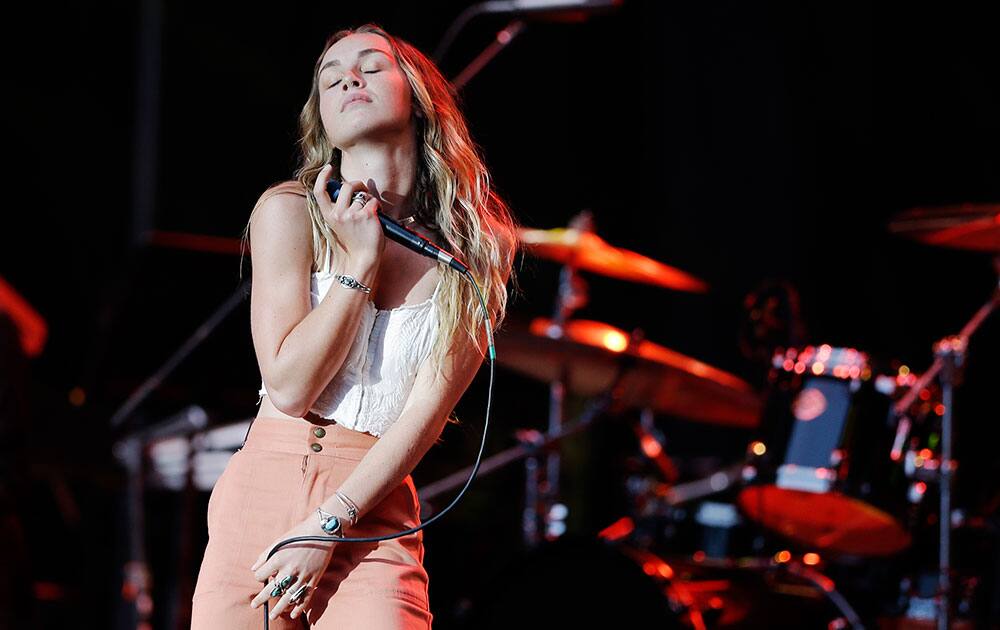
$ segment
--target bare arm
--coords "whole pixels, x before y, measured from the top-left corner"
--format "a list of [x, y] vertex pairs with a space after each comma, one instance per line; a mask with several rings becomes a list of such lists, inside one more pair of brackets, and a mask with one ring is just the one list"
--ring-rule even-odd
[[[400, 416], [370, 449], [339, 489], [357, 504], [360, 517], [379, 503], [410, 474], [441, 433], [449, 415], [473, 379], [483, 360], [483, 354], [466, 335], [459, 333], [455, 337], [460, 337], [454, 349], [447, 356], [440, 374], [436, 374], [430, 358], [426, 359], [419, 368], [410, 394]], [[345, 508], [335, 496], [330, 496], [319, 506], [326, 511], [346, 517]]]
[[[400, 416], [371, 448], [339, 489], [357, 505], [360, 517], [379, 503], [410, 474], [442, 432], [448, 417], [475, 376], [483, 361], [486, 344], [484, 330], [475, 343], [463, 331], [459, 330], [438, 374], [428, 357], [418, 369], [412, 389]], [[330, 496], [320, 506], [323, 510], [346, 518], [346, 510], [335, 496]], [[504, 246], [509, 253], [514, 251], [515, 242], [507, 242]], [[509, 266], [504, 273], [504, 283], [508, 280], [511, 270]], [[512, 260], [512, 252], [504, 259]]]
[[[252, 267], [251, 330], [255, 349], [265, 386], [273, 404], [282, 412], [295, 417], [302, 417], [343, 364], [360, 321], [368, 296], [361, 291], [351, 290], [334, 283], [315, 309], [311, 309], [310, 290], [312, 255], [312, 233], [305, 198], [294, 194], [280, 192], [263, 201], [254, 213], [250, 225]], [[377, 276], [378, 260], [349, 260], [343, 272], [370, 286]]]

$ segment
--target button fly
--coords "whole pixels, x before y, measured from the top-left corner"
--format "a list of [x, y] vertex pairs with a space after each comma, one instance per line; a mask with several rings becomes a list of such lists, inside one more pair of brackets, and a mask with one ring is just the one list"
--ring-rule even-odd
[[325, 437], [326, 433], [325, 429], [321, 427], [317, 427], [313, 429], [313, 433], [317, 438], [321, 438]]
[[310, 445], [311, 449], [315, 452], [320, 452], [323, 448], [321, 444], [315, 443], [311, 443]]

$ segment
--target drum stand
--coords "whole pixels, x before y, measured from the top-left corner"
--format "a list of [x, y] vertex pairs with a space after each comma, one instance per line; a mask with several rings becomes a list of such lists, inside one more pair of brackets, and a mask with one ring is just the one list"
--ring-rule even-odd
[[[535, 548], [540, 541], [539, 530], [540, 515], [544, 522], [544, 537], [550, 540], [560, 537], [565, 531], [565, 510], [557, 508], [560, 482], [561, 456], [557, 450], [547, 453], [544, 480], [540, 475], [538, 459], [534, 456], [525, 458], [525, 505], [522, 524], [524, 542], [527, 548]], [[561, 267], [549, 336], [556, 338], [563, 336], [563, 326], [576, 310], [587, 304], [587, 285], [569, 262]], [[548, 435], [559, 435], [562, 430], [567, 376], [565, 372], [550, 384], [548, 419]], [[569, 227], [585, 231], [593, 231], [594, 225], [590, 211], [583, 211], [571, 219]], [[530, 448], [533, 443], [521, 441]]]
[[[935, 360], [927, 371], [892, 408], [899, 420], [895, 444], [901, 445], [906, 439], [910, 424], [905, 414], [921, 391], [939, 374], [944, 408], [941, 423], [941, 458], [939, 470], [939, 536], [938, 605], [937, 630], [948, 630], [950, 626], [950, 602], [951, 586], [950, 547], [952, 522], [951, 513], [951, 496], [955, 464], [952, 458], [953, 434], [953, 389], [958, 380], [970, 337], [990, 315], [1000, 301], [1000, 283], [988, 301], [982, 306], [957, 335], [946, 337], [934, 345]], [[1000, 256], [994, 261], [1000, 272]]]

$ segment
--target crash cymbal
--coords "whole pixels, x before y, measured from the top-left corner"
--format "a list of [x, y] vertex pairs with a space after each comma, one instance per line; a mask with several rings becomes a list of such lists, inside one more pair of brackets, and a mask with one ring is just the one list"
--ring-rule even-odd
[[621, 381], [621, 401], [630, 406], [640, 408], [649, 407], [658, 411], [702, 422], [740, 427], [753, 427], [757, 425], [761, 402], [758, 396], [747, 383], [733, 375], [663, 346], [644, 340], [629, 348], [629, 335], [620, 329], [597, 321], [572, 320], [561, 328], [553, 326], [549, 319], [539, 318], [527, 324], [511, 322], [497, 336], [498, 361], [511, 369], [542, 381], [553, 382], [565, 373], [568, 388], [579, 395], [590, 396], [604, 392], [613, 382], [618, 366], [623, 365], [625, 373]]
[[594, 233], [571, 228], [558, 228], [546, 230], [522, 228], [520, 232], [520, 240], [527, 250], [539, 257], [584, 270], [615, 278], [654, 285], [676, 290], [698, 293], [708, 292], [708, 284], [685, 272], [637, 253], [610, 245]]
[[960, 205], [914, 208], [896, 215], [890, 222], [888, 226], [890, 232], [931, 245], [988, 252], [1000, 252], [1000, 204], [973, 204], [969, 203]]

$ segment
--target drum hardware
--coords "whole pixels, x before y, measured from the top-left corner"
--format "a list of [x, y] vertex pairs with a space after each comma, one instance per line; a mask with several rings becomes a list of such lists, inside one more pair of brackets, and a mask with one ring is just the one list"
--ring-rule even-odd
[[662, 433], [655, 425], [653, 411], [648, 407], [641, 410], [639, 421], [633, 423], [633, 429], [639, 441], [641, 451], [646, 458], [653, 462], [660, 473], [669, 485], [676, 482], [679, 476], [676, 465], [666, 453], [664, 448], [665, 438]]
[[[617, 378], [608, 390], [588, 401], [583, 410], [574, 421], [562, 425], [559, 431], [551, 431], [544, 433], [534, 430], [519, 430], [515, 434], [520, 444], [500, 452], [482, 461], [477, 476], [482, 477], [508, 465], [554, 448], [564, 439], [582, 432], [610, 410], [615, 408], [617, 395], [616, 390], [618, 383]], [[471, 472], [471, 466], [417, 489], [421, 501], [428, 502], [463, 485]], [[422, 513], [433, 513], [429, 503], [422, 507]]]
[[[773, 592], [798, 593], [802, 595], [824, 598], [835, 607], [841, 616], [827, 622], [827, 628], [852, 628], [863, 630], [864, 626], [858, 614], [842, 594], [838, 591], [834, 582], [816, 568], [819, 559], [808, 553], [796, 558], [786, 550], [771, 557], [754, 557], [713, 559], [702, 555], [689, 561], [680, 562], [672, 561], [675, 574], [682, 578], [686, 572], [696, 573], [700, 569], [708, 569], [734, 571], [746, 571], [759, 573], [770, 579], [770, 588]], [[800, 584], [784, 582], [789, 577], [795, 578]], [[807, 584], [812, 590], [802, 590], [801, 582]], [[689, 577], [688, 589], [693, 581]]]
[[[664, 579], [665, 591], [673, 607], [687, 627], [756, 627], [760, 624], [775, 625], [775, 620], [747, 619], [748, 615], [774, 614], [760, 604], [760, 595], [750, 596], [745, 591], [747, 574], [757, 574], [763, 582], [755, 588], [763, 588], [768, 597], [791, 598], [796, 601], [825, 599], [837, 609], [839, 617], [822, 621], [830, 628], [864, 628], [859, 616], [831, 579], [821, 572], [822, 558], [815, 551], [794, 555], [785, 549], [769, 556], [739, 556], [731, 553], [726, 538], [739, 521], [739, 514], [732, 504], [703, 500], [694, 511], [673, 518], [692, 518], [700, 526], [702, 535], [697, 551], [686, 555], [656, 554], [649, 550], [650, 542], [643, 534], [642, 520], [650, 516], [650, 511], [638, 516], [639, 522], [626, 516], [611, 524], [600, 533], [601, 538], [618, 544], [623, 551], [641, 563], [648, 576]], [[661, 516], [671, 509], [676, 515], [679, 504], [671, 505], [666, 492], [662, 492], [658, 506]], [[741, 464], [727, 469], [731, 484], [739, 483]], [[709, 487], [709, 479], [688, 483]]]
[[[1000, 298], [1000, 290], [997, 290], [966, 325], [958, 335], [944, 338], [934, 345], [935, 361], [924, 376], [939, 375], [942, 393], [943, 414], [941, 418], [941, 448], [940, 463], [938, 467], [939, 497], [938, 521], [939, 527], [938, 590], [938, 613], [937, 618], [939, 630], [946, 630], [950, 627], [951, 611], [951, 538], [952, 520], [951, 495], [956, 464], [952, 458], [953, 404], [954, 387], [958, 382], [968, 346], [968, 340], [994, 310]], [[894, 409], [902, 408], [902, 403]]]
[[[952, 457], [952, 405], [954, 388], [959, 378], [970, 338], [993, 312], [1000, 300], [1000, 277], [988, 301], [976, 312], [957, 335], [943, 338], [934, 345], [934, 362], [908, 393], [893, 408], [894, 415], [900, 419], [891, 455], [898, 459], [901, 455], [901, 447], [911, 427], [907, 411], [921, 391], [935, 378], [939, 380], [942, 394], [941, 435], [941, 456], [937, 465], [939, 488], [938, 522], [939, 532], [937, 627], [941, 630], [948, 630], [951, 616], [951, 587], [950, 544], [952, 523], [951, 494], [956, 465]], [[993, 267], [1000, 275], [1000, 204], [966, 204], [932, 208], [915, 208], [899, 214], [891, 220], [888, 227], [890, 232], [931, 245], [994, 253]]]
[[[558, 433], [563, 398], [567, 390], [589, 397], [611, 389], [616, 392], [616, 401], [623, 406], [645, 406], [646, 425], [651, 426], [652, 406], [697, 419], [724, 424], [753, 425], [756, 421], [758, 400], [748, 385], [734, 376], [641, 338], [637, 331], [630, 334], [602, 323], [583, 320], [571, 320], [555, 326], [549, 319], [537, 318], [528, 326], [513, 324], [498, 336], [498, 354], [501, 364], [553, 384], [550, 390], [550, 434]], [[528, 459], [526, 463], [527, 510], [524, 521], [525, 541], [530, 546], [538, 542], [538, 528], [532, 526], [541, 514], [552, 514], [556, 493], [551, 481], [547, 486], [541, 484], [539, 466]], [[645, 447], [659, 453], [656, 458], [669, 480], [672, 465], [651, 433], [640, 423], [636, 428]], [[555, 522], [549, 536], [560, 535], [559, 523]], [[539, 496], [542, 511], [533, 511], [531, 507]]]
[[[818, 569], [819, 559], [814, 553], [795, 557], [786, 551], [767, 557], [713, 558], [702, 553], [689, 558], [662, 556], [624, 544], [617, 544], [618, 549], [641, 566], [645, 574], [660, 584], [671, 606], [686, 626], [693, 628], [720, 627], [759, 627], [763, 621], [769, 627], [786, 627], [773, 617], [778, 611], [760, 606], [761, 588], [770, 597], [783, 602], [798, 601], [802, 607], [809, 601], [828, 601], [840, 616], [830, 619], [827, 612], [813, 608], [805, 612], [811, 617], [823, 615], [822, 624], [829, 628], [865, 628], [859, 615], [836, 587], [835, 583]], [[818, 619], [810, 619], [811, 627], [820, 627]]]
[[[544, 230], [522, 229], [518, 237], [526, 250], [537, 256], [562, 264], [551, 320], [543, 324], [547, 338], [562, 339], [565, 335], [564, 327], [575, 311], [586, 305], [588, 298], [587, 284], [577, 271], [581, 269], [616, 278], [647, 283], [678, 290], [701, 292], [707, 291], [707, 284], [686, 273], [630, 251], [611, 246], [595, 234], [593, 216], [588, 210], [575, 215], [566, 229]], [[543, 480], [539, 463], [531, 456], [525, 460], [526, 494], [526, 510], [523, 527], [525, 543], [530, 547], [539, 543], [539, 515], [547, 521], [545, 536], [551, 538], [560, 536], [565, 527], [559, 517], [565, 507], [558, 504], [561, 461], [560, 453], [555, 450], [547, 453]], [[564, 406], [570, 374], [566, 364], [550, 365], [553, 369], [544, 378], [549, 384], [548, 432], [558, 435], [564, 420]], [[623, 345], [617, 350], [624, 350], [632, 344], [631, 337], [621, 333], [616, 341]], [[536, 352], [534, 347], [526, 347], [523, 357], [531, 363]], [[619, 360], [612, 359], [609, 366], [613, 374], [617, 373]], [[608, 388], [609, 378], [597, 391]], [[502, 358], [508, 352], [501, 348], [498, 353]]]
[[[522, 523], [524, 540], [529, 549], [539, 543], [539, 511], [545, 521], [545, 537], [552, 540], [565, 532], [564, 518], [556, 519], [549, 518], [561, 514], [563, 510], [556, 510], [559, 493], [561, 462], [561, 455], [556, 449], [547, 452], [544, 479], [541, 478], [538, 461], [533, 456], [525, 459], [525, 509]], [[551, 334], [559, 334], [562, 326], [574, 311], [586, 305], [588, 300], [586, 283], [578, 274], [574, 265], [564, 263], [560, 271], [551, 325]], [[548, 432], [557, 434], [563, 425], [566, 387], [566, 371], [561, 369], [549, 383]], [[570, 228], [589, 233], [593, 233], [594, 225], [592, 213], [584, 211], [570, 220]]]

